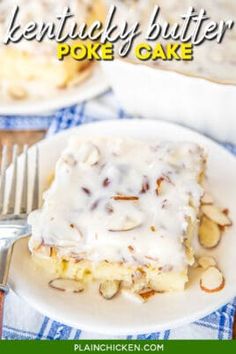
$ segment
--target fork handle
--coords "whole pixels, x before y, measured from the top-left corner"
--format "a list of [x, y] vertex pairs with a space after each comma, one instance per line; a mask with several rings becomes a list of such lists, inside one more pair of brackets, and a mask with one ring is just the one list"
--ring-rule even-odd
[[0, 339], [2, 339], [3, 325], [3, 315], [5, 295], [5, 292], [2, 290], [0, 290]]
[[9, 270], [12, 252], [13, 244], [12, 240], [6, 239], [1, 239], [0, 242], [0, 290], [5, 290], [5, 287], [7, 287], [8, 277]]
[[8, 287], [7, 285], [9, 269], [11, 258], [13, 246], [13, 244], [12, 240], [10, 240], [6, 238], [7, 239], [1, 239], [0, 242], [0, 339], [2, 338], [3, 318], [4, 302], [5, 296], [8, 291]]

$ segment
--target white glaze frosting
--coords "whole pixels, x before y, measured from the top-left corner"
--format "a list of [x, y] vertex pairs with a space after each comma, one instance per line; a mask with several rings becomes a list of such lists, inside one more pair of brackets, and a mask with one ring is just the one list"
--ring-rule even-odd
[[[203, 168], [203, 151], [199, 146], [189, 143], [172, 143], [146, 142], [115, 138], [111, 139], [101, 138], [92, 138], [84, 139], [74, 136], [70, 141], [68, 147], [62, 154], [56, 166], [55, 179], [48, 191], [44, 195], [44, 204], [41, 210], [34, 211], [29, 217], [29, 222], [32, 226], [32, 237], [29, 244], [31, 250], [41, 244], [59, 247], [61, 255], [77, 255], [95, 262], [104, 260], [111, 261], [123, 261], [133, 264], [148, 264], [153, 262], [159, 266], [170, 266], [179, 270], [187, 266], [187, 261], [183, 241], [188, 224], [187, 220], [196, 221], [202, 190], [197, 181], [199, 175]], [[117, 200], [121, 195], [131, 197], [138, 200]], [[160, 188], [156, 193], [157, 180], [161, 181]]]

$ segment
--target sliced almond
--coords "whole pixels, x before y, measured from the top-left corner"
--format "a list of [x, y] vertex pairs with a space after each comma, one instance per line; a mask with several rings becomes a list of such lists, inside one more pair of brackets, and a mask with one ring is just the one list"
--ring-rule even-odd
[[122, 295], [124, 295], [127, 299], [137, 303], [139, 303], [143, 304], [145, 301], [140, 295], [134, 292], [129, 289], [123, 288], [121, 291]]
[[131, 253], [134, 252], [134, 247], [130, 245], [129, 244], [128, 249]]
[[41, 245], [34, 249], [34, 253], [35, 251], [37, 255], [44, 258], [50, 258], [52, 255], [52, 247], [44, 244], [42, 243]]
[[49, 282], [49, 286], [54, 289], [61, 291], [67, 292], [78, 293], [82, 292], [84, 289], [84, 285], [79, 281], [78, 281], [71, 279], [55, 278], [57, 279], [54, 279]]
[[105, 188], [109, 186], [111, 183], [111, 181], [108, 177], [104, 179], [103, 183], [103, 187], [105, 187]]
[[163, 182], [165, 181], [164, 177], [161, 177], [157, 179], [156, 182], [156, 194], [159, 195], [160, 195], [161, 191], [161, 187]]
[[19, 86], [15, 86], [17, 85], [13, 86], [10, 86], [8, 90], [8, 93], [10, 97], [16, 100], [22, 100], [26, 98], [27, 97], [27, 93], [25, 89], [23, 87]]
[[86, 194], [90, 196], [91, 195], [91, 191], [87, 188], [85, 187], [81, 187], [82, 191]]
[[141, 296], [145, 302], [146, 301], [148, 300], [156, 294], [156, 293], [157, 292], [152, 289], [143, 289], [140, 293], [139, 291], [139, 296]]
[[92, 166], [96, 164], [100, 159], [100, 153], [98, 149], [94, 144], [90, 143], [86, 143], [81, 146], [79, 150], [79, 161], [86, 165]]
[[204, 215], [205, 215], [210, 219], [219, 225], [224, 227], [227, 226], [231, 226], [232, 224], [232, 223], [228, 216], [219, 208], [213, 205], [203, 205], [201, 209]]
[[201, 221], [200, 227], [199, 230], [199, 241], [202, 246], [203, 247], [209, 249], [216, 247], [219, 243], [221, 239], [221, 231], [219, 227], [215, 222], [211, 220], [206, 217], [203, 217]]
[[205, 192], [201, 199], [201, 203], [205, 205], [210, 205], [214, 203], [213, 197], [209, 194], [206, 192]]
[[159, 195], [161, 194], [163, 186], [163, 183], [166, 182], [166, 183], [174, 185], [169, 176], [164, 174], [156, 180], [156, 194]]
[[147, 176], [144, 176], [143, 179], [142, 187], [140, 193], [143, 194], [147, 192], [150, 188], [150, 186], [149, 181]]
[[130, 231], [142, 225], [142, 221], [137, 219], [136, 220], [132, 218], [128, 217], [127, 217], [121, 225], [116, 225], [109, 227], [109, 231], [112, 232], [121, 232]]
[[116, 280], [108, 280], [103, 282], [102, 282], [99, 287], [99, 292], [102, 296], [104, 299], [109, 300], [113, 299], [118, 293], [119, 293], [120, 289], [121, 282]]
[[90, 152], [87, 158], [87, 164], [91, 165], [95, 165], [99, 160], [100, 158], [100, 154], [98, 149], [94, 146], [93, 147]]
[[111, 198], [117, 201], [135, 201], [139, 200], [139, 197], [135, 196], [123, 195], [118, 195], [114, 196]]
[[208, 293], [212, 293], [217, 292], [223, 289], [225, 284], [225, 281], [222, 273], [217, 267], [213, 266], [210, 267], [202, 273], [200, 280], [200, 286], [202, 290]]
[[145, 289], [147, 288], [147, 281], [145, 276], [141, 276], [140, 278], [135, 278], [133, 279], [133, 283], [130, 290], [134, 292], [139, 294], [141, 292]]
[[200, 267], [203, 267], [201, 268], [206, 269], [210, 267], [211, 266], [216, 266], [216, 262], [214, 258], [209, 256], [203, 256], [198, 259], [198, 263]]

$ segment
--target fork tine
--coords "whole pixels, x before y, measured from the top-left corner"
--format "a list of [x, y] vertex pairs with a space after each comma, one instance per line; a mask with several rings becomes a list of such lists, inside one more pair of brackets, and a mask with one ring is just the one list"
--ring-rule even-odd
[[32, 211], [38, 208], [39, 206], [39, 151], [38, 146], [36, 146], [35, 157], [35, 174], [34, 178], [33, 193], [32, 209], [31, 209]]
[[23, 165], [23, 170], [22, 191], [20, 205], [20, 214], [25, 214], [27, 213], [28, 197], [28, 145], [24, 145], [23, 154], [23, 160], [24, 158]]
[[9, 214], [13, 214], [15, 211], [16, 198], [16, 194], [17, 188], [16, 190], [17, 178], [17, 162], [18, 150], [18, 146], [14, 144], [13, 148], [12, 167], [12, 174], [11, 183], [8, 200], [7, 203], [6, 213]]
[[0, 175], [1, 173], [0, 188], [0, 214], [3, 213], [4, 205], [5, 187], [6, 174], [6, 170], [8, 162], [7, 154], [8, 150], [7, 146], [5, 144], [2, 149], [2, 157], [1, 170]]

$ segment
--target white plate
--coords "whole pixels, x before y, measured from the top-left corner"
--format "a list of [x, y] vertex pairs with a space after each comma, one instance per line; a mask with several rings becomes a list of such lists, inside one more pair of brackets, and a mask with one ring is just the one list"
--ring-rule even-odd
[[15, 101], [7, 102], [0, 99], [0, 114], [18, 115], [25, 114], [30, 115], [35, 114], [39, 114], [48, 113], [48, 112], [88, 100], [106, 91], [109, 87], [108, 83], [105, 76], [102, 71], [100, 65], [95, 65], [91, 70], [91, 74], [80, 83], [76, 86], [63, 90], [60, 92], [55, 94], [55, 96], [47, 97], [43, 99], [30, 99], [22, 101]]
[[[199, 273], [191, 274], [191, 280], [185, 292], [158, 295], [145, 304], [136, 304], [120, 296], [111, 301], [106, 301], [99, 296], [96, 288], [82, 294], [67, 294], [50, 289], [47, 284], [51, 277], [33, 266], [27, 247], [26, 239], [19, 242], [15, 248], [10, 277], [10, 282], [13, 289], [30, 304], [40, 312], [56, 320], [81, 329], [98, 333], [115, 335], [145, 333], [169, 329], [186, 324], [203, 317], [217, 309], [235, 296], [236, 292], [235, 254], [236, 246], [236, 227], [232, 226], [224, 235], [221, 243], [216, 249], [207, 252], [201, 249], [202, 254], [210, 254], [215, 256], [219, 265], [225, 276], [226, 282], [225, 288], [218, 293], [208, 294], [201, 291], [199, 287]], [[44, 189], [47, 177], [53, 169], [56, 160], [67, 141], [69, 135], [76, 133], [81, 136], [88, 135], [110, 135], [129, 136], [144, 139], [152, 138], [179, 141], [188, 141], [197, 142], [207, 149], [209, 153], [208, 173], [210, 189], [220, 206], [229, 208], [234, 225], [236, 225], [236, 190], [235, 186], [236, 176], [236, 159], [224, 149], [210, 140], [190, 130], [165, 122], [146, 120], [119, 120], [89, 124], [61, 133], [39, 144], [41, 157], [41, 184]], [[50, 152], [50, 159], [47, 157]]]

